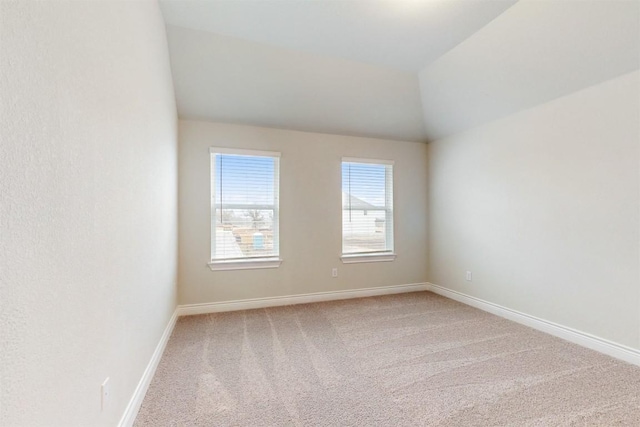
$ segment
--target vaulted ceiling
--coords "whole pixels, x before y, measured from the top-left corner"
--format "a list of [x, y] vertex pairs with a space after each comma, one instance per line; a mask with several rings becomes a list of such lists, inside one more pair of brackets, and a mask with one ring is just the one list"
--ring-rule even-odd
[[205, 1], [161, 0], [167, 31], [178, 109], [182, 117], [312, 131], [416, 141], [426, 141], [451, 135], [634, 70], [639, 68], [640, 3], [636, 0], [612, 1], [467, 0], [257, 1]]

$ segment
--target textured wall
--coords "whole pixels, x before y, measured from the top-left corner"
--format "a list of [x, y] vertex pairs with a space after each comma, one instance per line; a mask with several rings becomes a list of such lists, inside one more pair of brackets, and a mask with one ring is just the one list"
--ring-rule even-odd
[[[640, 80], [637, 71], [467, 132], [429, 144], [429, 253], [431, 282], [604, 338], [640, 349], [639, 191], [640, 117]], [[473, 282], [465, 281], [465, 270], [473, 271]]]
[[[186, 304], [331, 291], [424, 282], [426, 278], [426, 252], [427, 149], [426, 144], [351, 137], [181, 120], [179, 136], [179, 228], [180, 232], [179, 267], [179, 285], [180, 303]], [[210, 172], [209, 146], [231, 147], [281, 152], [280, 169], [280, 246], [283, 263], [276, 269], [221, 271], [212, 272], [206, 264], [210, 259]], [[394, 160], [394, 180], [395, 250], [398, 258], [392, 262], [385, 262], [343, 265], [341, 261], [341, 160], [342, 156]], [[331, 267], [339, 267], [339, 278], [331, 278]]]
[[[118, 422], [175, 307], [177, 163], [177, 123], [164, 26], [157, 4], [150, 1], [122, 2], [1, 2], [0, 10], [0, 426], [114, 426]], [[111, 380], [111, 401], [105, 413], [100, 411], [100, 383], [108, 376]]]

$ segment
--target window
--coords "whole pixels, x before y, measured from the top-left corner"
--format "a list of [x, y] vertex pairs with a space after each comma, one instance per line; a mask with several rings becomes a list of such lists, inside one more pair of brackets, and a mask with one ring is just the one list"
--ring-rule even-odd
[[393, 242], [393, 162], [387, 161], [343, 158], [342, 165], [342, 258], [344, 263], [353, 262], [391, 261], [395, 258]]
[[279, 257], [279, 153], [217, 148], [211, 148], [211, 261], [209, 265], [212, 270], [279, 267], [281, 261]]

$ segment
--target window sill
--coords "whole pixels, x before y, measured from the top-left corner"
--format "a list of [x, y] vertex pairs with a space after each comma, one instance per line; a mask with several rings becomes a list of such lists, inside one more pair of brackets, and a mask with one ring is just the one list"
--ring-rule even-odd
[[389, 262], [394, 261], [396, 257], [396, 253], [384, 253], [382, 254], [345, 254], [341, 256], [342, 262], [346, 264], [351, 263], [381, 262]]
[[254, 269], [278, 268], [282, 262], [282, 259], [275, 257], [271, 258], [261, 258], [242, 260], [221, 260], [211, 261], [208, 265], [212, 271], [231, 270]]

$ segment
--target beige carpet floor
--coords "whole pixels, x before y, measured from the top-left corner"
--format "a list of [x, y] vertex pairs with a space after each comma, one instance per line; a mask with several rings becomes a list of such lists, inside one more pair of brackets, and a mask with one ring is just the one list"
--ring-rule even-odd
[[179, 318], [137, 418], [135, 426], [618, 426], [640, 426], [640, 368], [633, 366], [428, 292], [415, 293]]

